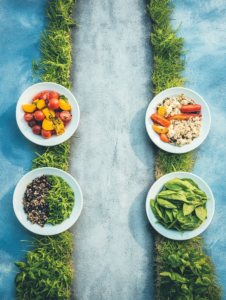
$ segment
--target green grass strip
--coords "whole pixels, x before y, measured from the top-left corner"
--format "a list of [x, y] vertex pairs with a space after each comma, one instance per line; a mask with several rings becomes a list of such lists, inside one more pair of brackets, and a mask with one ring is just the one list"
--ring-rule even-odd
[[[51, 300], [69, 300], [71, 295], [71, 290], [70, 286], [73, 280], [73, 272], [71, 259], [71, 255], [73, 248], [72, 234], [67, 231], [58, 235], [50, 236], [39, 236], [31, 242], [34, 249], [33, 251], [28, 251], [25, 256], [26, 262], [15, 262], [20, 271], [15, 279], [16, 289], [16, 299], [23, 300], [42, 300], [46, 299]], [[39, 81], [46, 81], [58, 83], [69, 89], [71, 88], [70, 77], [70, 68], [72, 63], [71, 54], [72, 49], [71, 45], [70, 30], [71, 26], [76, 25], [71, 18], [73, 6], [77, 0], [49, 0], [46, 13], [48, 20], [47, 30], [42, 33], [40, 40], [40, 48], [42, 55], [40, 61], [36, 62], [33, 59], [33, 76], [38, 76]], [[70, 142], [69, 140], [59, 145], [51, 147], [43, 147], [43, 154], [37, 153], [33, 161], [32, 169], [44, 167], [53, 167], [61, 169], [65, 171], [68, 169], [68, 163], [70, 151]]]
[[[155, 258], [157, 283], [156, 288], [156, 300], [182, 300], [186, 299], [191, 300], [199, 299], [220, 300], [222, 293], [222, 288], [218, 281], [213, 263], [211, 259], [208, 255], [203, 253], [204, 243], [204, 238], [194, 238], [188, 241], [183, 242], [173, 241], [165, 238], [156, 233], [156, 254]], [[184, 39], [176, 36], [178, 30], [173, 30], [171, 23], [173, 8], [172, 1], [166, 0], [150, 0], [150, 4], [147, 7], [152, 20], [152, 25], [151, 42], [153, 47], [154, 61], [154, 69], [152, 74], [153, 92], [156, 95], [167, 88], [184, 86], [187, 80], [183, 75], [185, 68], [185, 58]], [[183, 171], [188, 172], [192, 170], [197, 159], [197, 157], [194, 151], [183, 154], [171, 154], [159, 149], [157, 153], [155, 164], [155, 177], [157, 179], [166, 174], [177, 171]], [[209, 265], [209, 272], [207, 275], [198, 264], [193, 270], [198, 273], [193, 275], [200, 278], [198, 283], [191, 286], [186, 282], [181, 282], [186, 280], [181, 278], [191, 271], [186, 267], [184, 271], [180, 263], [180, 257], [178, 258], [176, 254], [182, 247], [190, 254], [194, 248], [198, 256], [203, 257], [200, 264], [205, 263]], [[169, 263], [169, 255], [174, 255], [179, 265], [174, 268]], [[203, 286], [203, 281], [207, 276], [211, 281], [210, 285]], [[167, 272], [167, 277], [159, 274], [163, 272]], [[188, 263], [192, 264], [192, 259], [188, 257]], [[179, 275], [172, 275], [175, 271]], [[207, 284], [209, 279], [205, 279]], [[199, 287], [204, 289], [197, 290]], [[175, 288], [176, 292], [172, 290]]]
[[45, 153], [41, 154], [36, 153], [37, 157], [33, 160], [33, 164], [32, 169], [35, 169], [45, 167], [52, 167], [61, 169], [65, 171], [67, 171], [68, 167], [68, 162], [70, 151], [70, 142], [69, 140], [61, 144], [54, 146], [45, 148], [43, 147], [44, 152]]
[[[173, 8], [172, 1], [166, 0], [151, 0], [149, 5], [147, 7], [152, 20], [152, 26], [151, 41], [153, 48], [153, 60], [154, 58], [152, 78], [153, 90], [155, 95], [168, 88], [184, 86], [187, 80], [182, 74], [185, 69], [186, 64], [185, 59], [184, 39], [180, 37], [177, 37], [177, 33], [178, 29], [174, 30], [172, 29], [171, 18]], [[155, 168], [155, 175], [157, 179], [163, 175], [175, 171], [184, 171], [186, 172], [191, 171], [196, 160], [194, 151], [189, 153], [181, 154], [171, 154], [159, 149], [157, 153]]]
[[15, 262], [15, 264], [20, 270], [15, 279], [16, 287], [16, 299], [31, 300], [45, 300], [43, 299], [54, 300], [59, 299], [66, 300], [70, 299], [71, 292], [70, 288], [73, 278], [73, 272], [71, 258], [71, 254], [73, 250], [72, 243], [72, 235], [67, 231], [61, 234], [52, 236], [39, 236], [31, 242], [31, 246], [33, 246], [35, 250], [29, 251], [25, 254], [26, 263], [22, 262]]
[[[215, 268], [211, 258], [202, 250], [205, 249], [204, 239], [200, 237], [193, 238], [193, 239], [181, 242], [169, 240], [157, 234], [155, 242], [156, 250], [155, 265], [156, 263], [157, 278], [156, 289], [157, 287], [156, 296], [156, 300], [187, 300], [198, 299], [202, 300], [206, 299], [211, 300], [221, 300], [223, 290], [215, 273]], [[165, 272], [180, 274], [173, 280], [169, 278], [171, 277], [159, 275]], [[190, 283], [185, 282], [184, 278], [189, 278]], [[184, 267], [183, 274], [180, 270]], [[176, 293], [172, 290], [174, 289], [178, 292]], [[198, 282], [194, 284], [190, 282]], [[186, 289], [187, 286], [188, 292]]]

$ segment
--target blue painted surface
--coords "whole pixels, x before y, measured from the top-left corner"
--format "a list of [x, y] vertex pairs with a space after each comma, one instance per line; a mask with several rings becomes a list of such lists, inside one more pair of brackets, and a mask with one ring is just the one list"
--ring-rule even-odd
[[20, 261], [25, 253], [21, 250], [29, 250], [28, 245], [20, 240], [27, 240], [33, 235], [24, 228], [15, 217], [12, 205], [12, 198], [15, 187], [18, 182], [31, 166], [31, 161], [34, 156], [34, 151], [37, 150], [32, 143], [27, 140], [21, 133], [16, 125], [15, 112], [16, 104], [23, 91], [32, 84], [32, 58], [39, 59], [38, 41], [41, 31], [45, 28], [44, 7], [46, 0], [35, 0], [31, 1], [17, 0], [0, 0], [0, 23], [1, 33], [0, 62], [1, 78], [0, 83], [1, 99], [0, 101], [1, 105], [0, 118], [1, 116], [0, 133], [0, 186], [1, 190], [0, 213], [0, 300], [13, 300], [15, 295], [14, 279], [16, 274], [10, 271], [9, 266], [11, 262], [13, 270], [17, 270], [13, 265], [13, 261]]
[[[226, 118], [226, 101], [225, 97], [226, 87], [225, 81], [226, 59], [226, 5], [225, 1], [196, 1], [192, 0], [186, 1], [175, 0], [174, 24], [175, 28], [183, 21], [178, 34], [186, 39], [186, 43], [185, 47], [190, 51], [187, 55], [187, 64], [185, 76], [189, 77], [190, 82], [187, 86], [200, 94], [207, 102], [211, 111], [212, 123], [209, 134], [205, 142], [198, 148], [197, 152], [200, 157], [193, 172], [205, 180], [212, 190], [215, 198], [216, 207], [214, 217], [209, 227], [203, 234], [218, 272], [222, 283], [226, 291], [226, 241], [225, 237], [226, 229], [226, 219], [225, 215], [226, 207], [225, 195], [226, 191], [226, 162], [225, 158], [226, 144], [226, 134], [225, 130]], [[226, 300], [226, 292], [222, 299]]]
[[[74, 292], [73, 299], [85, 300], [118, 299], [122, 300], [133, 299], [143, 300], [154, 299], [153, 254], [154, 245], [153, 232], [146, 217], [144, 204], [147, 192], [154, 181], [154, 157], [156, 149], [148, 137], [144, 125], [145, 111], [152, 97], [149, 87], [152, 56], [149, 38], [151, 28], [150, 19], [145, 12], [147, 1], [133, 0], [98, 1], [92, 0], [78, 0], [74, 12], [74, 19], [79, 21], [80, 27], [72, 30], [73, 49], [72, 90], [78, 101], [81, 111], [81, 120], [77, 134], [81, 138], [72, 140], [72, 158], [70, 172], [78, 181], [84, 193], [84, 208], [81, 216], [71, 230], [75, 235], [76, 248], [73, 254], [75, 271]], [[20, 225], [13, 212], [12, 203], [13, 192], [17, 183], [30, 167], [35, 147], [23, 137], [16, 125], [15, 116], [16, 103], [21, 93], [32, 84], [31, 73], [31, 60], [39, 58], [38, 43], [41, 30], [45, 29], [44, 6], [47, 0], [0, 0], [1, 16], [0, 20], [1, 36], [1, 46], [0, 51], [1, 73], [0, 89], [3, 96], [1, 100], [0, 151], [1, 198], [0, 205], [0, 300], [10, 300], [14, 298], [14, 274], [8, 268], [9, 264], [21, 259], [28, 247], [19, 240], [28, 240], [31, 234]], [[226, 162], [223, 155], [226, 147], [224, 127], [225, 122], [224, 77], [226, 62], [225, 50], [226, 46], [226, 5], [223, 0], [213, 1], [183, 1], [175, 0], [176, 5], [173, 23], [175, 27], [183, 20], [179, 33], [186, 39], [188, 49], [186, 74], [191, 82], [187, 85], [202, 95], [210, 107], [212, 115], [212, 126], [208, 138], [198, 150], [200, 157], [193, 172], [208, 182], [214, 194], [216, 202], [216, 211], [213, 221], [204, 234], [222, 283], [226, 286], [226, 263], [225, 258], [226, 244], [224, 237], [226, 226], [224, 194], [226, 190], [225, 186]]]

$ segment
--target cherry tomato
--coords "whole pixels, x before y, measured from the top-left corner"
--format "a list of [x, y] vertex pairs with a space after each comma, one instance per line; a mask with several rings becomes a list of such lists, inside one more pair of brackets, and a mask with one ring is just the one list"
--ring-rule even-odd
[[42, 129], [41, 132], [42, 137], [46, 139], [52, 138], [51, 137], [51, 133], [53, 133], [49, 130], [46, 130]]
[[34, 114], [35, 119], [38, 121], [43, 121], [41, 120], [45, 119], [45, 116], [43, 112], [41, 111], [36, 111]]
[[42, 98], [42, 94], [44, 94], [42, 92], [38, 94], [33, 98], [33, 100], [40, 99]]
[[37, 135], [40, 134], [41, 130], [42, 129], [40, 125], [36, 125], [32, 127], [32, 132]]
[[56, 118], [60, 118], [60, 112], [56, 112], [55, 115]]
[[58, 99], [59, 97], [59, 95], [55, 92], [51, 92], [49, 96], [49, 100], [53, 98]]
[[58, 99], [54, 98], [53, 98], [49, 101], [48, 106], [48, 108], [52, 110], [55, 110], [59, 108], [60, 104]]
[[71, 120], [71, 116], [69, 112], [70, 111], [63, 111], [60, 113], [60, 117], [62, 121], [67, 122]]
[[47, 103], [49, 99], [49, 93], [48, 92], [44, 92], [42, 95], [42, 99]]
[[36, 125], [36, 121], [34, 119], [30, 121], [29, 120], [28, 124], [31, 128], [32, 127]]
[[24, 119], [28, 122], [32, 120], [33, 118], [33, 113], [25, 113], [24, 115]]

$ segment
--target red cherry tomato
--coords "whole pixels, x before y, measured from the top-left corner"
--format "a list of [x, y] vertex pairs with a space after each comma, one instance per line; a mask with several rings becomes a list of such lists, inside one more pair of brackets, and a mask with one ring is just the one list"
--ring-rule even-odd
[[62, 121], [67, 122], [71, 120], [71, 116], [69, 112], [67, 111], [63, 111], [60, 113], [60, 117]]
[[42, 137], [46, 139], [52, 138], [51, 137], [51, 133], [53, 133], [49, 130], [46, 130], [42, 129], [41, 132]]
[[24, 119], [28, 122], [32, 120], [33, 118], [33, 114], [31, 113], [25, 113], [24, 115]]
[[36, 111], [34, 114], [35, 119], [38, 121], [43, 121], [41, 120], [45, 119], [45, 116], [43, 112], [41, 111]]
[[41, 129], [42, 129], [40, 125], [36, 125], [32, 127], [32, 132], [37, 135], [41, 133]]
[[33, 98], [33, 100], [40, 99], [42, 98], [42, 94], [44, 94], [42, 92], [38, 94]]
[[56, 112], [55, 115], [56, 118], [60, 118], [60, 112]]
[[28, 123], [29, 126], [32, 127], [36, 125], [36, 121], [34, 119], [29, 122]]
[[49, 100], [53, 98], [54, 98], [58, 99], [59, 97], [58, 93], [57, 93], [53, 91], [54, 92], [51, 92], [49, 96]]
[[58, 99], [54, 98], [53, 98], [49, 101], [48, 106], [48, 108], [52, 110], [55, 110], [59, 108], [60, 104]]
[[47, 103], [49, 99], [49, 93], [48, 92], [44, 92], [42, 95], [42, 99]]

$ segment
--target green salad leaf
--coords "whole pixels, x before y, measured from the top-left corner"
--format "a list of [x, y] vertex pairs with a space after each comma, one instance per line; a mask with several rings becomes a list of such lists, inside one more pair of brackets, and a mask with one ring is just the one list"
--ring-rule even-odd
[[207, 198], [205, 192], [201, 191], [196, 183], [192, 180], [184, 178], [184, 179], [175, 178], [165, 183], [163, 190], [157, 195], [156, 200], [152, 199], [150, 203], [151, 208], [153, 213], [157, 219], [157, 222], [162, 224], [165, 228], [177, 230], [181, 232], [194, 230], [198, 228], [201, 224], [207, 217], [207, 213], [206, 204]]
[[72, 211], [75, 199], [74, 197], [74, 193], [72, 189], [68, 184], [68, 183], [61, 178], [53, 175], [52, 176], [48, 176], [47, 179], [51, 184], [51, 188], [48, 193], [49, 194], [45, 195], [45, 200], [48, 204], [49, 210], [49, 216], [47, 222], [53, 225], [59, 224], [61, 223], [68, 218], [69, 218]]

